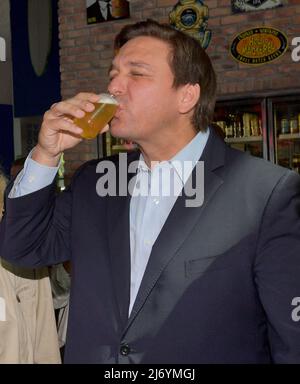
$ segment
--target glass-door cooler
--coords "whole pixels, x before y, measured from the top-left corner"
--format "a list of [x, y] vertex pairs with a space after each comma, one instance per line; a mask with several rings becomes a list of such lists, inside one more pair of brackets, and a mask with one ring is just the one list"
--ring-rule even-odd
[[268, 150], [267, 127], [266, 98], [261, 98], [259, 99], [252, 99], [228, 101], [218, 101], [215, 109], [214, 122], [217, 130], [222, 130], [225, 142], [232, 147], [258, 157], [269, 159]]
[[270, 160], [281, 166], [294, 170], [300, 174], [300, 96], [295, 95], [291, 96], [268, 98], [268, 111], [270, 146]]

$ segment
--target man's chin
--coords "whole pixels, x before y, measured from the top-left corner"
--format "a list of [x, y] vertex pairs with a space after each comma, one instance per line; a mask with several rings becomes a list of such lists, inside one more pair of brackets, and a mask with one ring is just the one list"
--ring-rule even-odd
[[126, 134], [127, 132], [126, 128], [118, 121], [112, 121], [110, 125], [110, 129], [109, 130], [112, 136], [118, 138], [123, 139], [127, 139], [128, 134]]
[[113, 118], [110, 123], [110, 133], [114, 136], [115, 136], [114, 132], [118, 132], [120, 129], [121, 124], [120, 123], [119, 119], [115, 118]]

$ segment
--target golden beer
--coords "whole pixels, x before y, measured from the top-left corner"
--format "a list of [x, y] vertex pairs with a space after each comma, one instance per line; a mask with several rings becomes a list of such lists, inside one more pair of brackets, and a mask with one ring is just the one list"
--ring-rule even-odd
[[96, 137], [108, 123], [113, 117], [117, 109], [118, 105], [117, 101], [111, 96], [107, 94], [102, 94], [99, 99], [97, 103], [93, 103], [96, 108], [91, 112], [86, 112], [84, 118], [75, 118], [73, 122], [83, 130], [81, 136], [86, 139], [92, 139]]

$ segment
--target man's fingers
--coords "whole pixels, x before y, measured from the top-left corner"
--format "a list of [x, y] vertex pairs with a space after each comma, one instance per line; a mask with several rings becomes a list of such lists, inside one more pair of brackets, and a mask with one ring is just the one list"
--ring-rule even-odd
[[61, 131], [66, 131], [76, 136], [80, 135], [83, 132], [81, 128], [74, 124], [72, 120], [66, 117], [62, 117], [64, 118], [51, 119], [53, 120], [47, 122], [47, 125], [51, 130], [56, 132]]
[[99, 95], [92, 93], [83, 93], [85, 92], [77, 94], [75, 97], [62, 101], [53, 104], [49, 110], [44, 114], [44, 120], [51, 120], [56, 119], [59, 117], [67, 116], [71, 118], [80, 118], [84, 117], [85, 113], [93, 111], [95, 107], [93, 103], [96, 103], [99, 99]]
[[99, 95], [92, 93], [84, 92], [82, 92], [78, 94], [73, 98], [77, 100], [88, 101], [92, 103], [94, 103], [98, 101], [99, 99]]
[[53, 114], [56, 117], [68, 115], [73, 117], [82, 118], [85, 114], [85, 112], [80, 108], [72, 103], [68, 101], [62, 101], [53, 106], [50, 110]]
[[45, 113], [45, 118], [53, 119], [61, 116], [65, 116], [67, 115], [76, 118], [82, 118], [85, 114], [86, 112], [90, 112], [94, 110], [94, 104], [86, 100], [81, 100], [73, 98], [65, 101], [62, 101], [51, 106], [50, 110]]

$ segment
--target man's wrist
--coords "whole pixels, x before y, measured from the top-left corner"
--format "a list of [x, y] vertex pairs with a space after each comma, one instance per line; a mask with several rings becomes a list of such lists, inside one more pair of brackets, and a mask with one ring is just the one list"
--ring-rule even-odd
[[32, 154], [31, 158], [38, 163], [49, 167], [57, 167], [59, 163], [61, 154], [55, 155], [53, 156], [47, 153], [37, 144]]

